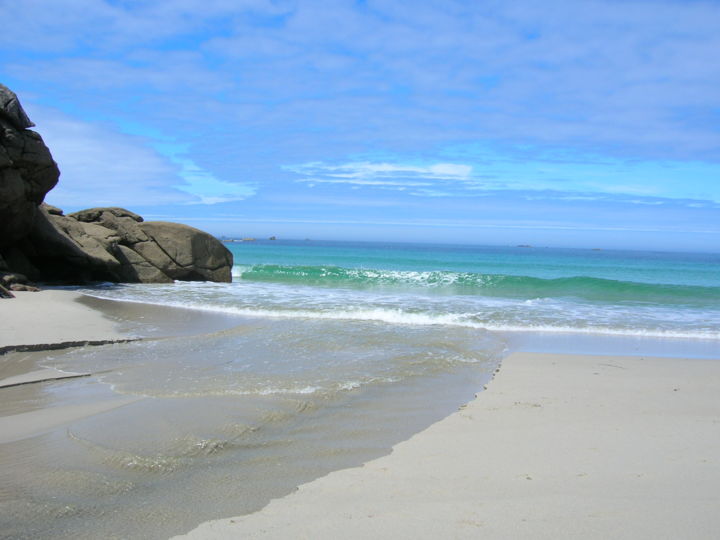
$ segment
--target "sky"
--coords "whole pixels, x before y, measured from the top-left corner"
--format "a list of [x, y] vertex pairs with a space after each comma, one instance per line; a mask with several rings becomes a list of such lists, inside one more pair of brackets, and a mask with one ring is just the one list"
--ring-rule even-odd
[[45, 200], [69, 212], [95, 206], [123, 206], [153, 220], [177, 221], [225, 236], [366, 240], [669, 250], [720, 252], [720, 1], [449, 0], [175, 0], [171, 2], [136, 0], [0, 0], [0, 81], [16, 92], [62, 170], [60, 182]]

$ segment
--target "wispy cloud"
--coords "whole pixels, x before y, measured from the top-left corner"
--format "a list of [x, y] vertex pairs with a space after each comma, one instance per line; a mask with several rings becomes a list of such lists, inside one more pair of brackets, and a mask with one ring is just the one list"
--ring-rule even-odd
[[58, 186], [50, 192], [48, 199], [54, 204], [72, 209], [95, 206], [126, 206], [162, 204], [180, 204], [190, 202], [193, 197], [173, 187], [178, 183], [178, 168], [152, 148], [148, 140], [141, 137], [118, 133], [113, 127], [99, 123], [85, 122], [54, 109], [36, 106], [30, 103], [26, 107], [50, 149], [61, 171], [61, 177]]
[[[72, 86], [90, 104], [103, 99], [97, 90], [135, 91], [144, 98], [145, 113], [159, 119], [172, 112], [177, 101], [164, 99], [167, 91], [198, 107], [212, 100], [217, 108], [207, 123], [242, 116], [250, 105], [264, 124], [271, 124], [275, 135], [303, 124], [306, 134], [321, 134], [324, 144], [351, 143], [356, 153], [371, 139], [396, 146], [426, 146], [471, 139], [508, 139], [596, 148], [627, 155], [709, 158], [717, 153], [720, 135], [716, 130], [720, 73], [712, 68], [720, 40], [715, 23], [720, 15], [718, 3], [665, 1], [657, 5], [637, 0], [625, 2], [552, 2], [553, 10], [530, 1], [471, 3], [461, 1], [363, 4], [348, 2], [246, 0], [242, 1], [120, 2], [98, 0], [70, 3], [27, 0], [0, 3], [0, 18], [6, 23], [0, 36], [0, 47], [6, 51], [0, 69], [29, 84]], [[164, 92], [163, 99], [154, 99], [152, 92]]]
[[148, 137], [120, 133], [113, 125], [85, 122], [52, 108], [42, 107], [29, 103], [26, 108], [36, 123], [61, 170], [61, 181], [48, 197], [54, 204], [71, 209], [95, 206], [141, 206], [179, 204], [211, 204], [245, 199], [255, 194], [256, 187], [248, 183], [223, 181], [182, 154], [185, 147], [159, 142]]
[[385, 219], [379, 220], [326, 219], [260, 218], [251, 218], [230, 216], [214, 217], [189, 217], [180, 215], [172, 216], [149, 216], [155, 219], [173, 219], [185, 221], [259, 223], [316, 224], [329, 225], [366, 225], [451, 228], [464, 229], [472, 228], [483, 229], [530, 230], [542, 229], [547, 230], [570, 231], [585, 230], [615, 232], [641, 232], [648, 233], [679, 232], [699, 234], [717, 234], [719, 230], [711, 228], [689, 228], [672, 224], [656, 227], [595, 226], [581, 223], [565, 224], [555, 224], [542, 221], [528, 221], [521, 223], [511, 223], [499, 220], [434, 220], [430, 219], [398, 220]]
[[[493, 211], [512, 222], [535, 216], [539, 220], [612, 227], [621, 214], [630, 228], [669, 221], [668, 212], [678, 221], [715, 222], [720, 201], [720, 93], [718, 3], [709, 1], [585, 0], [513, 1], [419, 0], [412, 2], [293, 0], [181, 0], [170, 2], [97, 0], [0, 2], [0, 79], [18, 92], [52, 149], [64, 173], [59, 187], [51, 193], [51, 202], [69, 206], [103, 204], [176, 206], [179, 213], [198, 216], [225, 208], [260, 220], [264, 214], [306, 218], [304, 205], [285, 202], [275, 215], [273, 195], [281, 194], [288, 200], [315, 195], [314, 213], [371, 224], [388, 207], [407, 218], [486, 214]], [[166, 152], [155, 133], [169, 134], [182, 151]]]
[[[83, 0], [75, 2], [49, 2], [45, 0], [23, 0], [23, 2], [11, 4], [7, 2], [0, 3], [0, 17], [8, 22], [0, 36], [0, 44], [25, 41], [25, 47], [34, 50], [71, 51], [91, 45], [101, 49], [114, 50], [141, 45], [155, 44], [180, 36], [192, 37], [209, 31], [211, 24], [220, 25], [228, 22], [244, 13], [254, 13], [272, 16], [286, 12], [288, 7], [283, 0], [183, 0], [168, 3], [143, 0], [131, 2], [117, 2], [110, 0]], [[33, 35], [33, 40], [27, 40], [27, 35]]]
[[295, 181], [314, 186], [318, 184], [346, 184], [371, 188], [405, 191], [410, 195], [424, 197], [481, 196], [488, 193], [503, 191], [524, 192], [526, 200], [601, 201], [613, 201], [649, 205], [660, 205], [664, 199], [703, 201], [715, 204], [720, 202], [720, 187], [711, 180], [720, 172], [720, 166], [710, 163], [693, 163], [645, 161], [628, 162], [579, 154], [560, 160], [555, 157], [536, 156], [530, 159], [509, 152], [485, 150], [478, 155], [465, 155], [469, 159], [475, 158], [475, 163], [442, 162], [420, 165], [403, 161], [401, 156], [394, 162], [357, 161], [331, 164], [320, 162], [313, 162], [281, 167], [297, 176]]
[[451, 163], [437, 163], [429, 165], [421, 165], [390, 163], [376, 163], [364, 161], [333, 165], [320, 162], [313, 162], [296, 165], [282, 166], [283, 169], [300, 175], [299, 182], [308, 182], [382, 186], [397, 186], [401, 187], [424, 186], [432, 186], [432, 181], [443, 180], [468, 181], [472, 178], [472, 167], [468, 165]]
[[199, 167], [190, 159], [176, 158], [173, 161], [181, 166], [179, 176], [183, 179], [184, 183], [173, 186], [182, 191], [190, 194], [197, 198], [190, 203], [197, 204], [213, 204], [243, 200], [254, 195], [257, 187], [244, 183], [237, 183], [220, 180], [211, 173]]

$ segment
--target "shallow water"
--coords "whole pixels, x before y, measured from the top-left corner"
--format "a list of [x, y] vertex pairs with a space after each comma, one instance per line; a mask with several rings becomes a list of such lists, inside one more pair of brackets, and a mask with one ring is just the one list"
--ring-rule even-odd
[[34, 438], [0, 446], [0, 485], [1, 530], [11, 538], [71, 538], [124, 537], [161, 538], [191, 529], [204, 520], [250, 512], [307, 481], [336, 469], [359, 464], [388, 452], [391, 446], [455, 410], [489, 379], [505, 346], [494, 336], [466, 328], [420, 327], [401, 328], [373, 322], [309, 320], [239, 320], [236, 327], [213, 333], [36, 354], [38, 364], [65, 370], [101, 373], [92, 379], [33, 385], [34, 395], [24, 395], [24, 406], [35, 401], [44, 407], [98, 398], [104, 391], [145, 398], [139, 401]]
[[720, 342], [720, 254], [613, 252], [583, 250], [365, 244], [361, 243], [277, 242], [230, 244], [235, 256], [234, 283], [222, 284], [125, 285], [87, 289], [83, 292], [97, 297], [187, 307], [215, 314], [223, 313], [262, 318], [373, 321], [396, 325], [437, 325], [503, 332], [525, 332], [713, 340]]
[[96, 374], [88, 379], [44, 383], [3, 390], [0, 414], [102, 400], [120, 394], [140, 400], [27, 440], [0, 445], [0, 534], [13, 538], [162, 538], [192, 529], [202, 521], [251, 512], [305, 482], [340, 468], [357, 465], [388, 452], [392, 446], [454, 411], [483, 386], [507, 349], [615, 354], [647, 354], [720, 358], [720, 256], [709, 254], [678, 254], [313, 242], [259, 242], [232, 245], [236, 262], [233, 284], [181, 283], [162, 285], [100, 285], [80, 290], [91, 297], [83, 302], [102, 309], [125, 332], [148, 339], [143, 341], [46, 353], [13, 353], [2, 361]]

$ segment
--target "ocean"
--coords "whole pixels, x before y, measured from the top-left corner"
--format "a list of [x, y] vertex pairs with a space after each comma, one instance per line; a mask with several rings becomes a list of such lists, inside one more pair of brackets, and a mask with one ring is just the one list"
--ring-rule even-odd
[[517, 247], [494, 247], [295, 241], [257, 241], [227, 244], [235, 256], [232, 284], [177, 283], [170, 286], [114, 286], [87, 293], [107, 298], [156, 303], [260, 318], [381, 322], [391, 325], [467, 328], [490, 332], [538, 332], [712, 340], [720, 340], [720, 254], [638, 252]]
[[227, 243], [235, 257], [232, 284], [186, 282], [163, 285], [104, 284], [78, 289], [130, 333], [146, 339], [137, 342], [32, 354], [39, 365], [80, 372], [91, 371], [97, 376], [38, 389], [37, 403], [69, 404], [114, 393], [139, 398], [137, 402], [28, 441], [19, 441], [1, 457], [3, 529], [15, 537], [94, 538], [121, 529], [125, 537], [162, 538], [188, 530], [202, 521], [250, 512], [303, 483], [336, 469], [357, 465], [388, 452], [392, 446], [454, 411], [480, 391], [509, 350], [532, 350], [685, 356], [720, 358], [720, 254], [633, 252], [599, 250], [269, 240]]

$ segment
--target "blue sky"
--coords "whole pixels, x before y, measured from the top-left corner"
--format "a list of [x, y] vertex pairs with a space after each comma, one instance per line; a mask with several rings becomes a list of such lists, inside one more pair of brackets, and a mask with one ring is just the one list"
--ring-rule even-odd
[[720, 251], [720, 2], [680, 1], [353, 1], [177, 0], [170, 2], [134, 0], [0, 0], [0, 80], [17, 92], [62, 169], [61, 183], [46, 199], [68, 211], [99, 205], [125, 206], [149, 218], [181, 221], [220, 235], [297, 238], [415, 241]]

